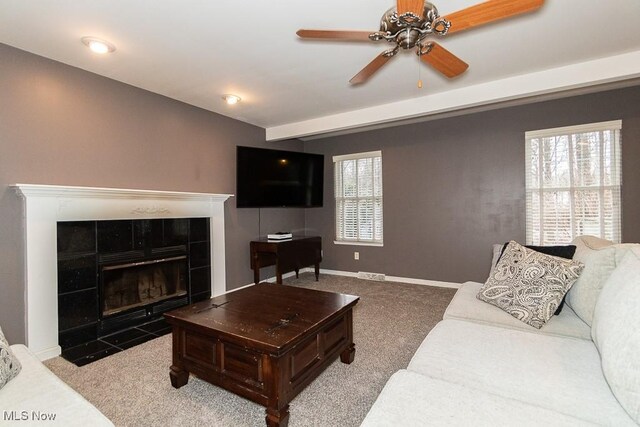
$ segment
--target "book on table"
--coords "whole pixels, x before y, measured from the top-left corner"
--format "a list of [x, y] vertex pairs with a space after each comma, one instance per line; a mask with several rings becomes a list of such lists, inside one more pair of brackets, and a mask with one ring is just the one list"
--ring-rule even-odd
[[268, 234], [267, 236], [268, 240], [281, 240], [292, 239], [292, 233], [282, 232], [277, 232], [279, 233], [272, 234]]

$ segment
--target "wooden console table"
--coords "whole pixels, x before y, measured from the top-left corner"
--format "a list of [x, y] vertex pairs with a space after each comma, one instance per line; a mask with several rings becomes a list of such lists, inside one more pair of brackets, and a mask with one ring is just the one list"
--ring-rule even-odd
[[251, 267], [254, 272], [254, 283], [259, 283], [260, 279], [259, 268], [275, 265], [277, 283], [282, 285], [282, 274], [293, 270], [298, 278], [300, 268], [311, 265], [315, 265], [315, 270], [316, 282], [319, 277], [319, 265], [322, 259], [322, 250], [321, 237], [316, 236], [312, 237], [296, 237], [283, 241], [275, 241], [264, 239], [250, 242]]

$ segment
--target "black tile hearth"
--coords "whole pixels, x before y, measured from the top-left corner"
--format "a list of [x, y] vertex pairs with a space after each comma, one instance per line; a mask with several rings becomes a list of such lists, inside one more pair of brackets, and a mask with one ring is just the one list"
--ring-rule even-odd
[[144, 325], [139, 326], [138, 328], [148, 332], [157, 336], [161, 336], [171, 332], [171, 327], [164, 319], [160, 319], [153, 322], [148, 323]]
[[75, 366], [81, 367], [111, 355], [122, 351], [121, 349], [114, 347], [109, 347], [96, 353], [90, 354], [79, 358], [72, 362]]
[[114, 346], [120, 347], [123, 344], [139, 338], [145, 336], [149, 335], [149, 333], [145, 331], [135, 328], [131, 328], [108, 336], [102, 337], [101, 340], [106, 342]]
[[[62, 353], [63, 358], [76, 364], [80, 359], [84, 359], [90, 356], [97, 355], [113, 349], [120, 350], [113, 346], [105, 342], [99, 340], [95, 340], [81, 345], [64, 350]], [[97, 360], [102, 357], [99, 357], [94, 359]]]
[[144, 343], [153, 339], [157, 338], [159, 337], [151, 334], [146, 334], [136, 339], [120, 344], [119, 347], [123, 350], [125, 350], [136, 346]]
[[77, 346], [66, 349], [62, 353], [62, 357], [77, 366], [83, 366], [108, 356], [133, 347], [167, 334], [171, 332], [171, 327], [162, 319], [160, 319], [140, 326], [132, 328]]

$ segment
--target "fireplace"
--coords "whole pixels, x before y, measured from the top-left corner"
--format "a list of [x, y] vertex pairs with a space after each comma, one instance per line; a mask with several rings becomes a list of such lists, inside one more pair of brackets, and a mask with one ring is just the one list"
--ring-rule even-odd
[[63, 357], [74, 363], [83, 364], [98, 359], [105, 350], [121, 350], [132, 341], [143, 342], [142, 334], [151, 339], [169, 331], [169, 326], [163, 323], [162, 314], [166, 311], [211, 297], [210, 235], [208, 218], [167, 218], [154, 219], [91, 221], [66, 221], [57, 223], [58, 269], [58, 296], [59, 340]]
[[[86, 187], [30, 184], [15, 184], [11, 186], [22, 200], [25, 238], [24, 254], [25, 266], [25, 326], [26, 344], [42, 361], [61, 354], [60, 331], [74, 329], [83, 330], [88, 322], [97, 321], [98, 313], [97, 286], [90, 286], [86, 280], [90, 277], [96, 278], [98, 273], [96, 254], [81, 247], [76, 245], [75, 254], [69, 253], [66, 259], [57, 257], [57, 227], [60, 222], [82, 222], [100, 220], [188, 218], [203, 218], [209, 221], [209, 243], [195, 242], [191, 244], [190, 267], [207, 264], [211, 267], [208, 276], [203, 268], [190, 269], [190, 286], [196, 286], [196, 291], [203, 293], [207, 291], [213, 296], [221, 295], [226, 289], [225, 264], [225, 238], [224, 203], [232, 194], [220, 194], [132, 189]], [[60, 317], [59, 313], [69, 306], [84, 308], [73, 317]], [[65, 277], [62, 290], [57, 285], [61, 276]], [[74, 263], [78, 269], [72, 275], [71, 271]], [[169, 255], [157, 253], [153, 256], [164, 257]], [[86, 238], [74, 243], [87, 242]]]

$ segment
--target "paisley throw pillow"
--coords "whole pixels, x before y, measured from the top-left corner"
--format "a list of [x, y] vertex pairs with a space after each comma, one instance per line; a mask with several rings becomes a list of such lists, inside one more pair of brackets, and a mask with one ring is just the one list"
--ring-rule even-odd
[[16, 376], [17, 376], [21, 369], [21, 364], [14, 355], [0, 328], [0, 389]]
[[514, 317], [535, 328], [540, 329], [553, 315], [565, 295], [579, 276], [584, 267], [582, 263], [544, 254], [525, 247], [512, 240], [507, 246], [503, 254], [488, 280], [478, 293], [477, 298], [500, 308]]

